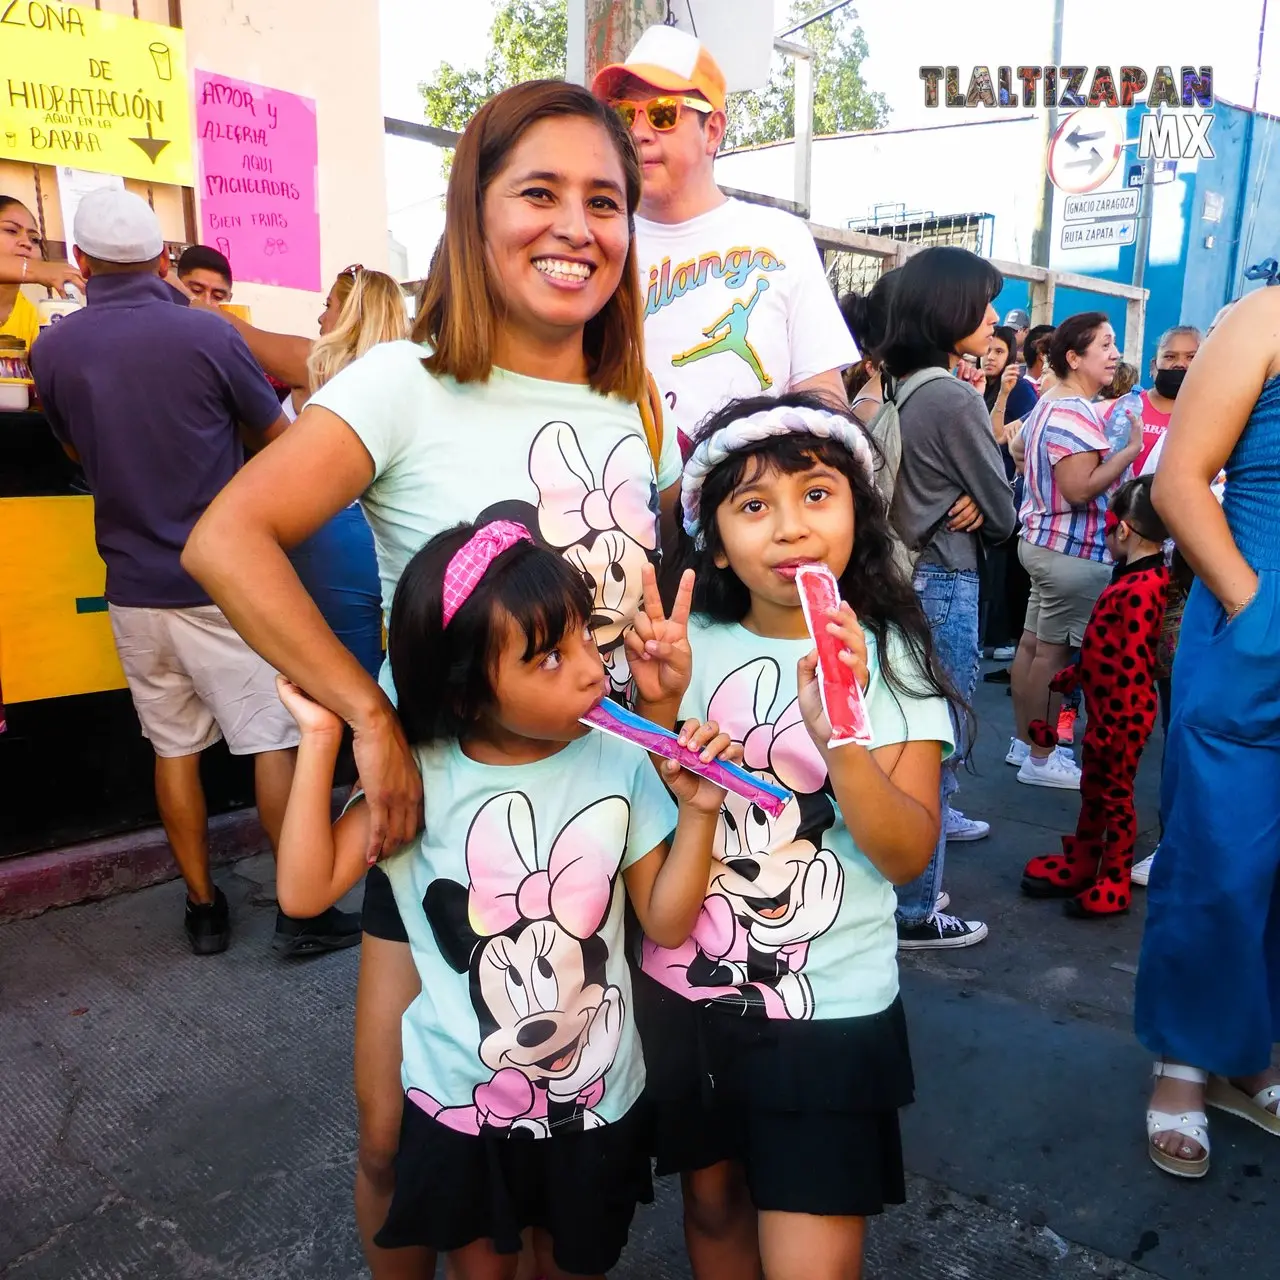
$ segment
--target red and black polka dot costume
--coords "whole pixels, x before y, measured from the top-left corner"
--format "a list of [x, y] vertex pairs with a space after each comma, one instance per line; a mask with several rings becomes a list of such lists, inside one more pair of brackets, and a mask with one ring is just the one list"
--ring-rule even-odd
[[[1169, 572], [1159, 554], [1120, 566], [1096, 603], [1082, 643], [1079, 662], [1059, 673], [1051, 684], [1054, 691], [1065, 693], [1078, 684], [1083, 690], [1088, 723], [1083, 742], [1080, 813], [1075, 834], [1062, 837], [1062, 853], [1034, 857], [1023, 870], [1022, 889], [1032, 897], [1065, 897], [1068, 914], [1093, 917], [1119, 914], [1129, 910], [1136, 825], [1134, 785], [1140, 757], [1156, 721], [1158, 705], [1155, 675], [1158, 642], [1169, 589]], [[1031, 739], [1041, 745], [1056, 745], [1056, 736], [1046, 723], [1038, 721], [1031, 725]]]

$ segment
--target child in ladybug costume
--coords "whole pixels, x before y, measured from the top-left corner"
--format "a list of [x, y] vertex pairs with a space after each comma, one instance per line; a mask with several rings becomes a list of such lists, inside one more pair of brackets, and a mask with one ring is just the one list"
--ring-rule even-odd
[[[1087, 918], [1120, 915], [1129, 910], [1136, 827], [1134, 784], [1141, 754], [1154, 726], [1158, 711], [1156, 680], [1157, 651], [1170, 581], [1162, 549], [1167, 533], [1151, 502], [1151, 476], [1130, 480], [1117, 489], [1106, 516], [1107, 545], [1117, 565], [1111, 582], [1096, 602], [1085, 635], [1078, 662], [1057, 674], [1050, 687], [1061, 694], [1079, 685], [1086, 701], [1087, 727], [1083, 742], [1080, 813], [1075, 834], [1062, 837], [1062, 853], [1034, 857], [1025, 867], [1020, 887], [1031, 897], [1064, 898], [1066, 914]], [[1044, 720], [1030, 724], [1031, 741], [1043, 746], [1057, 745], [1056, 734]]]

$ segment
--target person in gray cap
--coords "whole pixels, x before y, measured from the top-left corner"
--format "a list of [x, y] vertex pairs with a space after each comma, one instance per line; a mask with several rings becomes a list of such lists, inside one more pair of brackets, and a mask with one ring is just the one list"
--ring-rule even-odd
[[[75, 258], [87, 285], [87, 307], [50, 328], [32, 351], [31, 368], [50, 425], [68, 453], [82, 464], [94, 497], [96, 545], [106, 565], [106, 596], [114, 640], [141, 725], [155, 752], [155, 787], [158, 810], [187, 889], [184, 928], [197, 955], [225, 951], [231, 933], [227, 900], [210, 876], [205, 799], [198, 770], [201, 752], [224, 737], [232, 754], [253, 756], [258, 814], [274, 848], [291, 784], [298, 730], [276, 693], [274, 671], [244, 642], [179, 561], [192, 525], [245, 460], [241, 432], [260, 448], [287, 426], [276, 397], [241, 337], [217, 316], [192, 307], [165, 281], [170, 266], [157, 216], [144, 199], [125, 190], [102, 190], [85, 197], [74, 216]], [[286, 955], [358, 944], [359, 916], [333, 911], [310, 921], [277, 916], [275, 947]]]
[[1014, 330], [1016, 342], [1016, 351], [1012, 354], [1012, 358], [1018, 361], [1024, 361], [1024, 344], [1031, 325], [1030, 314], [1024, 309], [1011, 309], [1006, 315], [1003, 322], [1005, 326]]

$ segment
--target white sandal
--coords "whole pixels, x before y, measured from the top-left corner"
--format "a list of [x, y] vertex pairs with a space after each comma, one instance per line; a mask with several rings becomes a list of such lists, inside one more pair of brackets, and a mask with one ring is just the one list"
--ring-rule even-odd
[[1280, 1135], [1280, 1117], [1268, 1108], [1280, 1100], [1280, 1085], [1269, 1086], [1251, 1096], [1235, 1086], [1226, 1078], [1211, 1075], [1206, 1090], [1206, 1104], [1244, 1119], [1271, 1133]]
[[[1187, 1178], [1201, 1178], [1208, 1172], [1210, 1160], [1210, 1142], [1207, 1117], [1204, 1111], [1174, 1113], [1148, 1109], [1146, 1117], [1149, 1157], [1160, 1169], [1175, 1176]], [[1199, 1145], [1204, 1154], [1195, 1160], [1169, 1154], [1156, 1146], [1152, 1140], [1158, 1133], [1175, 1133]], [[1153, 1076], [1170, 1078], [1203, 1085], [1208, 1081], [1208, 1073], [1203, 1070], [1183, 1065], [1157, 1061], [1153, 1066]]]

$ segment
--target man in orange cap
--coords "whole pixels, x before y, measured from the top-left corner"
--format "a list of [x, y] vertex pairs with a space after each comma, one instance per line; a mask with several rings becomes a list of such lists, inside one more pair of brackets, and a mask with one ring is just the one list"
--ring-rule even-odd
[[686, 440], [705, 416], [731, 398], [797, 390], [814, 390], [846, 403], [840, 372], [858, 357], [826, 280], [822, 261], [803, 221], [778, 209], [727, 198], [715, 184], [714, 161], [725, 132], [726, 77], [698, 39], [669, 25], [647, 29], [625, 63], [610, 65], [596, 75], [592, 92], [615, 106], [632, 127], [643, 168], [644, 187], [636, 224], [642, 287], [646, 300], [646, 339], [649, 367], [664, 395], [667, 418]]

